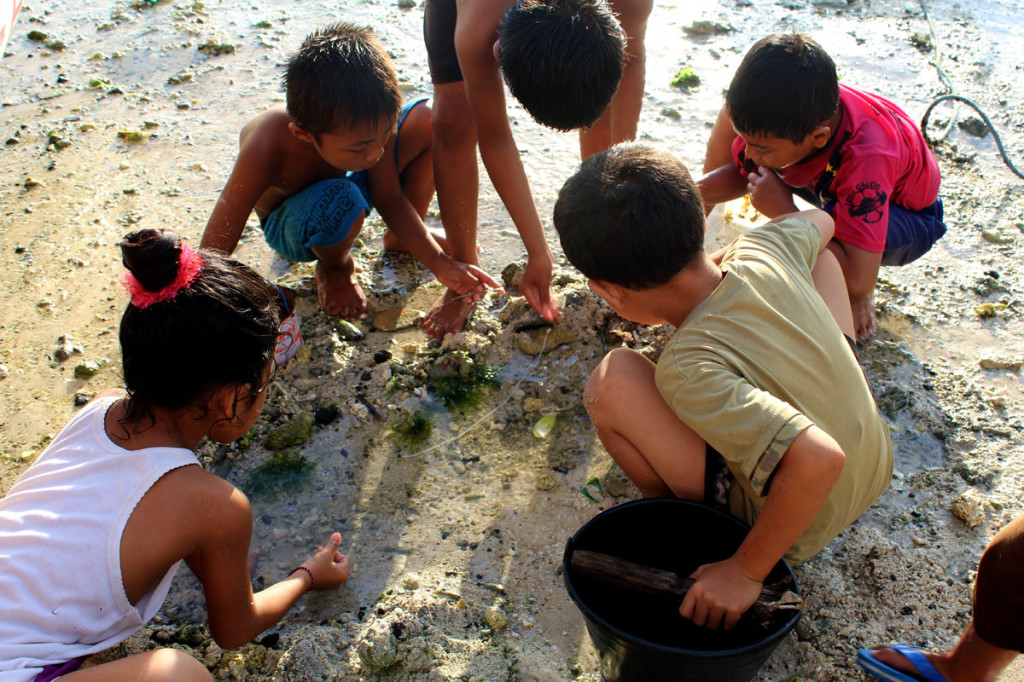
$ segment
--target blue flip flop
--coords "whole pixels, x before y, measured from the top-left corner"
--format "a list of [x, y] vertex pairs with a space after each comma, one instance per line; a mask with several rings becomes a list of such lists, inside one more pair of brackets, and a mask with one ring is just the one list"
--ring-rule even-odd
[[881, 662], [872, 655], [873, 650], [863, 649], [858, 649], [857, 662], [862, 668], [872, 675], [888, 682], [949, 682], [946, 678], [933, 666], [923, 654], [924, 650], [918, 647], [898, 644], [888, 647], [903, 655], [915, 668], [917, 672], [915, 676], [900, 671]]

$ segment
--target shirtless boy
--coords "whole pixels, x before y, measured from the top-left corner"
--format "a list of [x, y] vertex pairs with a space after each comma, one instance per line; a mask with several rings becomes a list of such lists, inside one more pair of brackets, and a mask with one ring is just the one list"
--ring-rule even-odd
[[445, 286], [470, 300], [482, 297], [488, 287], [499, 288], [497, 283], [475, 265], [453, 260], [427, 229], [423, 219], [433, 194], [431, 110], [426, 100], [417, 100], [403, 108], [394, 67], [382, 45], [369, 29], [341, 22], [321, 29], [308, 36], [289, 63], [284, 77], [287, 105], [266, 110], [247, 123], [241, 131], [239, 156], [206, 227], [200, 246], [232, 253], [250, 214], [255, 209], [270, 247], [292, 261], [317, 261], [316, 273], [321, 307], [328, 313], [348, 318], [366, 317], [366, 298], [358, 283], [350, 250], [372, 203], [389, 227], [384, 237], [384, 248], [406, 250], [422, 262]]

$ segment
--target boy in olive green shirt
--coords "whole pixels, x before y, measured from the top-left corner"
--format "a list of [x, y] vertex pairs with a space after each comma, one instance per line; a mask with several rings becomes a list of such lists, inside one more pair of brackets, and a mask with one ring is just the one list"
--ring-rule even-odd
[[589, 286], [623, 317], [646, 324], [669, 323], [677, 327], [656, 365], [633, 350], [617, 349], [607, 355], [592, 375], [584, 398], [604, 447], [645, 495], [681, 497], [720, 505], [753, 526], [734, 556], [696, 569], [694, 585], [680, 607], [681, 614], [699, 625], [732, 627], [758, 596], [764, 579], [781, 557], [798, 562], [812, 556], [867, 509], [887, 487], [893, 467], [892, 443], [852, 349], [853, 322], [841, 269], [834, 256], [822, 249], [832, 236], [833, 220], [818, 209], [786, 216], [750, 232], [716, 255], [704, 252], [704, 214], [699, 191], [681, 163], [644, 145], [619, 145], [587, 161], [561, 190], [553, 217], [566, 255], [589, 279]]

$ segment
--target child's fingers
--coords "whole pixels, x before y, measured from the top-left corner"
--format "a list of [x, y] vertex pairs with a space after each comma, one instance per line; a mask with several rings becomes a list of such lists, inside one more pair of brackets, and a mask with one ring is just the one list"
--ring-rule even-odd
[[469, 271], [477, 281], [486, 286], [497, 290], [501, 293], [505, 293], [501, 284], [480, 268], [476, 266], [470, 265], [468, 267]]

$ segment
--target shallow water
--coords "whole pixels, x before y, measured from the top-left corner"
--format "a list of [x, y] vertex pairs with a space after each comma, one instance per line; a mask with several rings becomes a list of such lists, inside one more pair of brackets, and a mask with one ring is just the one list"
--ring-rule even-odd
[[[411, 95], [430, 92], [421, 37], [421, 9], [400, 10], [389, 2], [165, 2], [139, 11], [123, 4], [53, 1], [27, 6], [0, 66], [0, 126], [6, 138], [24, 130], [21, 143], [6, 150], [0, 240], [6, 260], [4, 282], [13, 293], [3, 306], [0, 348], [12, 377], [1, 384], [3, 452], [29, 450], [69, 419], [73, 393], [119, 383], [114, 369], [84, 383], [48, 359], [56, 337], [69, 331], [86, 340], [86, 358], [104, 356], [116, 366], [115, 327], [123, 302], [113, 282], [120, 269], [113, 244], [129, 228], [171, 225], [197, 240], [236, 155], [238, 129], [250, 116], [283, 98], [279, 78], [286, 56], [317, 26], [339, 19], [372, 24], [390, 48]], [[432, 450], [411, 452], [382, 436], [391, 421], [363, 423], [347, 412], [302, 450], [313, 463], [308, 486], [252, 495], [256, 512], [253, 547], [262, 551], [254, 572], [257, 585], [280, 578], [337, 528], [353, 561], [353, 581], [335, 595], [311, 597], [286, 617], [281, 630], [362, 613], [371, 622], [380, 597], [412, 573], [441, 595], [464, 593], [474, 608], [495, 596], [481, 585], [503, 583], [513, 622], [507, 638], [521, 645], [521, 669], [542, 679], [568, 679], [570, 662], [594, 669], [584, 630], [556, 575], [565, 538], [596, 512], [622, 499], [609, 495], [593, 503], [579, 492], [593, 475], [604, 475], [609, 462], [583, 413], [579, 393], [601, 348], [572, 347], [541, 360], [516, 356], [503, 371], [504, 384], [478, 410], [462, 415], [437, 409]], [[978, 421], [978, 442], [991, 424], [1017, 434], [1024, 397], [1020, 371], [979, 369], [980, 353], [1024, 357], [1017, 320], [979, 320], [969, 313], [977, 298], [966, 291], [974, 277], [996, 266], [1016, 298], [1017, 245], [995, 246], [979, 237], [980, 228], [1020, 232], [1018, 194], [987, 195], [987, 188], [1006, 181], [991, 140], [955, 135], [958, 150], [976, 154], [976, 183], [953, 178], [945, 188], [952, 231], [920, 264], [882, 273], [892, 284], [881, 296], [891, 302], [878, 340], [864, 347], [861, 357], [880, 403], [889, 399], [899, 473], [945, 468], [950, 422]], [[708, 129], [741, 54], [763, 32], [797, 29], [819, 37], [838, 63], [844, 82], [888, 93], [916, 117], [942, 89], [928, 60], [907, 38], [928, 29], [915, 2], [657, 2], [648, 34], [648, 82], [640, 136], [672, 151], [698, 171]], [[1007, 127], [1012, 150], [1021, 150], [1019, 116], [997, 102], [1024, 90], [1017, 49], [1024, 36], [1021, 2], [928, 3], [941, 37], [954, 45], [977, 45], [970, 60], [945, 59], [959, 87], [998, 84], [992, 119]], [[540, 129], [513, 101], [508, 108], [550, 243], [559, 252], [549, 221], [557, 189], [578, 163], [576, 137]], [[482, 171], [480, 215], [483, 264], [494, 274], [522, 255], [522, 243]], [[341, 399], [359, 389], [345, 377], [346, 349], [333, 348], [336, 360], [317, 359], [325, 374], [296, 393], [319, 391], [323, 400]], [[165, 613], [172, 617], [202, 619], [203, 599], [183, 571]], [[936, 528], [957, 566], [971, 564], [970, 546], [984, 544], [980, 531], [947, 530], [948, 514]], [[559, 418], [551, 437], [538, 441], [531, 432], [539, 413], [525, 414], [516, 387], [542, 397]], [[237, 253], [270, 275], [284, 274], [255, 229]], [[240, 487], [267, 454], [258, 448], [221, 470]], [[917, 626], [881, 616], [892, 604], [870, 602], [849, 623], [878, 619], [896, 632]], [[701, 38], [686, 37], [682, 28], [704, 18], [728, 23], [734, 31]], [[374, 265], [374, 288], [404, 290], [408, 279], [388, 267]], [[32, 27], [67, 42], [66, 52], [51, 52], [22, 37]], [[668, 85], [682, 65], [692, 66], [703, 82], [686, 93]], [[390, 348], [423, 338], [413, 331], [363, 342], [366, 348]], [[142, 130], [147, 120], [157, 124], [145, 144], [119, 143], [117, 130]], [[48, 130], [64, 131], [74, 144], [61, 152], [45, 151]], [[900, 513], [925, 506], [918, 498], [895, 495], [884, 504]], [[235, 45], [235, 53], [209, 57], [196, 48], [208, 40]], [[120, 96], [86, 88], [99, 76], [122, 89]], [[836, 593], [852, 605], [865, 598], [858, 573], [854, 593]], [[22, 189], [27, 176], [43, 180], [45, 193]], [[380, 226], [372, 221], [366, 236], [370, 249], [379, 242]], [[833, 643], [820, 647], [838, 661], [848, 654]], [[313, 300], [305, 299], [304, 320], [315, 320]], [[986, 408], [985, 397], [1005, 402], [1002, 412]], [[185, 72], [193, 79], [174, 86], [166, 81]], [[886, 530], [900, 526], [889, 516], [881, 517]], [[1008, 460], [1019, 455], [1005, 436]], [[814, 577], [835, 568], [817, 564]], [[956, 413], [957, 402], [975, 410]]]

